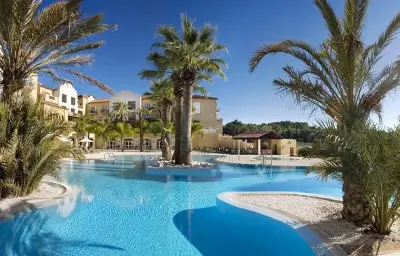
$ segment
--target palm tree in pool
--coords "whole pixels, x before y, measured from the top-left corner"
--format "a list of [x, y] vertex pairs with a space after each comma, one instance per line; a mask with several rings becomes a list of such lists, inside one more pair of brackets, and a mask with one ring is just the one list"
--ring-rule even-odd
[[171, 160], [172, 156], [171, 151], [171, 142], [172, 120], [172, 111], [174, 104], [174, 90], [173, 85], [169, 79], [162, 79], [153, 82], [150, 88], [149, 98], [154, 102], [154, 109], [159, 112], [161, 120], [161, 145], [162, 157], [167, 160]]
[[110, 119], [115, 122], [127, 122], [132, 119], [133, 113], [130, 111], [129, 106], [126, 102], [125, 102], [115, 102], [112, 107], [112, 110], [110, 114]]
[[[374, 43], [370, 44], [363, 43], [363, 31], [369, 0], [346, 0], [343, 19], [338, 17], [327, 0], [315, 0], [315, 3], [324, 19], [329, 33], [328, 38], [321, 43], [319, 47], [314, 47], [305, 42], [297, 40], [286, 40], [273, 44], [268, 44], [263, 46], [255, 52], [250, 62], [250, 69], [252, 73], [267, 54], [284, 53], [292, 56], [301, 61], [305, 66], [300, 70], [290, 65], [283, 67], [288, 79], [281, 78], [274, 80], [274, 85], [283, 93], [292, 95], [298, 104], [315, 110], [320, 110], [334, 120], [343, 133], [349, 133], [358, 122], [366, 122], [373, 113], [381, 115], [382, 111], [381, 104], [384, 98], [398, 87], [400, 83], [399, 69], [398, 63], [389, 64], [378, 72], [376, 65], [381, 58], [384, 50], [392, 42], [400, 28], [400, 12], [396, 15], [385, 30]], [[363, 222], [369, 220], [370, 210], [368, 202], [365, 198], [364, 193], [357, 184], [357, 174], [350, 168], [344, 168], [345, 171], [328, 173], [326, 174], [339, 175], [343, 180], [343, 209], [342, 214], [344, 218], [357, 222]]]
[[148, 59], [156, 66], [156, 70], [145, 70], [140, 73], [141, 77], [161, 78], [169, 75], [174, 85], [174, 92], [176, 99], [176, 109], [175, 122], [181, 125], [175, 125], [176, 133], [176, 139], [181, 140], [175, 142], [175, 148], [179, 148], [179, 154], [175, 153], [176, 161], [179, 164], [191, 164], [191, 140], [192, 106], [192, 96], [194, 87], [202, 80], [212, 81], [214, 75], [225, 77], [222, 67], [225, 66], [225, 61], [216, 55], [221, 52], [226, 50], [225, 46], [217, 43], [214, 37], [217, 30], [214, 26], [207, 24], [200, 29], [196, 28], [193, 20], [185, 15], [181, 15], [181, 34], [174, 26], [162, 25], [158, 27], [157, 34], [161, 37], [160, 41], [156, 42], [153, 46], [160, 50], [149, 54]]
[[75, 77], [112, 94], [112, 90], [103, 83], [91, 77], [80, 72], [79, 69], [93, 62], [93, 56], [85, 52], [101, 47], [104, 42], [93, 42], [87, 41], [90, 37], [114, 27], [102, 23], [102, 15], [98, 14], [91, 16], [83, 15], [81, 8], [82, 0], [76, 0], [58, 1], [47, 6], [42, 6], [42, 1], [28, 0], [1, 0], [0, 5], [0, 86], [2, 90], [2, 99], [10, 99], [11, 95], [25, 86], [27, 80], [34, 74], [48, 76], [57, 82], [70, 81], [59, 76], [60, 72], [68, 76]]

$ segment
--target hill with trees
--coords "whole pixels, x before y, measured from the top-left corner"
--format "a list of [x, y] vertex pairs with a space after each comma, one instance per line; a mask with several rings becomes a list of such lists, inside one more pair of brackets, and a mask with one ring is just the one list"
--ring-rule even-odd
[[320, 136], [322, 129], [318, 127], [314, 126], [310, 126], [307, 122], [299, 122], [283, 121], [277, 122], [256, 124], [252, 123], [243, 123], [237, 120], [228, 123], [223, 126], [223, 133], [229, 135], [233, 136], [243, 132], [256, 130], [259, 131], [270, 131], [272, 130], [277, 132], [285, 138], [291, 139], [295, 139], [300, 142], [311, 142]]

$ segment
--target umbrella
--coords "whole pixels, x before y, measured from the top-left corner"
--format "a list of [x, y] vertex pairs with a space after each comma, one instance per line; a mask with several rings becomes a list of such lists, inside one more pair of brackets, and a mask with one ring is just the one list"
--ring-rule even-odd
[[86, 143], [85, 144], [85, 148], [87, 151], [88, 145], [89, 143], [93, 141], [89, 139], [90, 138], [84, 137], [83, 139], [78, 142]]
[[63, 142], [70, 142], [70, 139], [68, 137], [61, 135], [63, 136], [59, 136], [58, 139]]

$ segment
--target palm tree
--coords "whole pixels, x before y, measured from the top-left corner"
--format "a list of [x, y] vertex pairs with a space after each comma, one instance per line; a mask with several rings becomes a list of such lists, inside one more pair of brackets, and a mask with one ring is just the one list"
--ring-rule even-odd
[[[400, 13], [398, 13], [385, 30], [379, 37], [377, 41], [369, 45], [363, 43], [363, 29], [369, 1], [365, 0], [347, 0], [345, 6], [344, 17], [340, 19], [326, 0], [314, 0], [324, 19], [330, 36], [321, 43], [319, 47], [314, 47], [305, 42], [298, 40], [286, 40], [273, 44], [265, 45], [255, 52], [250, 62], [250, 72], [254, 71], [262, 59], [267, 55], [277, 53], [285, 53], [298, 59], [306, 66], [302, 69], [297, 69], [289, 65], [282, 68], [289, 79], [274, 79], [274, 85], [283, 93], [292, 95], [298, 104], [316, 110], [320, 110], [334, 120], [343, 133], [350, 132], [353, 126], [358, 122], [366, 122], [373, 112], [380, 116], [382, 111], [381, 104], [384, 98], [399, 86], [400, 80], [397, 63], [389, 64], [378, 72], [376, 65], [386, 47], [392, 42], [400, 28]], [[370, 211], [367, 201], [363, 195], [362, 189], [356, 184], [357, 176], [350, 168], [345, 168], [340, 175], [343, 180], [343, 209], [342, 214], [344, 218], [358, 222], [369, 219]]]
[[83, 159], [82, 150], [73, 147], [68, 143], [57, 140], [60, 136], [68, 134], [71, 130], [71, 125], [57, 114], [47, 113], [39, 103], [34, 104], [28, 94], [21, 97], [14, 97], [8, 101], [4, 101], [0, 102], [0, 198], [12, 196], [24, 196], [36, 189], [44, 175], [56, 175], [61, 167], [62, 159], [68, 157]]
[[130, 120], [132, 118], [133, 114], [129, 109], [129, 107], [127, 103], [125, 102], [115, 102], [112, 107], [112, 110], [110, 114], [110, 119], [115, 122], [126, 122]]
[[85, 137], [89, 138], [89, 134], [94, 131], [95, 127], [95, 122], [90, 115], [84, 115], [86, 116], [81, 116], [76, 119], [75, 121], [75, 125], [74, 129], [78, 136], [75, 136], [77, 140], [80, 137]]
[[114, 129], [114, 124], [108, 120], [101, 120], [96, 122], [95, 122], [93, 130], [94, 134], [95, 132], [96, 138], [102, 139], [101, 140], [103, 141], [103, 151], [108, 143], [108, 142], [113, 136], [115, 132]]
[[212, 81], [214, 75], [226, 77], [221, 67], [225, 65], [224, 60], [216, 57], [219, 52], [226, 50], [225, 46], [217, 43], [214, 38], [217, 28], [209, 24], [204, 25], [202, 29], [196, 28], [193, 20], [189, 18], [185, 15], [181, 15], [181, 34], [174, 26], [160, 25], [157, 30], [157, 34], [163, 39], [153, 45], [159, 50], [149, 54], [147, 58], [156, 66], [156, 70], [145, 70], [140, 73], [141, 77], [146, 78], [160, 78], [169, 76], [174, 85], [174, 92], [176, 100], [176, 110], [175, 121], [178, 125], [175, 126], [175, 148], [179, 150], [179, 154], [175, 152], [176, 162], [179, 164], [190, 164], [191, 160], [191, 145], [192, 99], [193, 90], [196, 84], [202, 80]]
[[203, 136], [204, 134], [204, 127], [201, 123], [197, 122], [193, 122], [191, 126], [191, 133], [192, 137], [193, 137], [198, 134]]
[[162, 80], [153, 81], [150, 89], [151, 93], [150, 93], [149, 97], [154, 103], [154, 107], [156, 111], [159, 111], [161, 119], [161, 143], [162, 157], [167, 160], [171, 160], [172, 157], [171, 152], [171, 141], [172, 119], [172, 109], [174, 105], [174, 89], [172, 84], [169, 79], [160, 79]]
[[136, 109], [135, 112], [138, 116], [139, 135], [140, 139], [140, 152], [143, 152], [144, 150], [144, 134], [148, 131], [149, 125], [147, 121], [145, 120], [143, 120], [143, 115], [146, 115], [151, 113], [152, 111], [152, 109], [145, 109], [139, 108], [141, 109]]
[[23, 88], [28, 78], [34, 74], [42, 74], [48, 76], [57, 82], [65, 82], [69, 80], [59, 76], [59, 72], [79, 79], [94, 85], [107, 92], [113, 93], [111, 89], [101, 82], [80, 72], [79, 69], [93, 62], [93, 56], [84, 52], [102, 47], [103, 42], [89, 42], [88, 39], [92, 36], [115, 27], [110, 25], [102, 24], [102, 15], [98, 14], [91, 16], [84, 15], [81, 11], [82, 0], [76, 0], [58, 1], [45, 7], [41, 5], [43, 1], [29, 0], [1, 0], [0, 5], [0, 86], [2, 88], [2, 99], [9, 99], [13, 93]]
[[124, 149], [124, 138], [126, 137], [130, 137], [134, 136], [135, 132], [135, 131], [130, 124], [123, 122], [117, 122], [115, 125], [114, 129], [115, 133], [116, 133], [119, 135], [121, 144], [121, 150], [123, 153]]

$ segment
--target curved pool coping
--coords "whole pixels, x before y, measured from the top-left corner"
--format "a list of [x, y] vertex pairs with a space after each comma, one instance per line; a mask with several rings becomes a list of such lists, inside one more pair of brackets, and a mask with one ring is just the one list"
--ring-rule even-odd
[[36, 198], [28, 196], [18, 198], [18, 201], [11, 204], [11, 206], [6, 210], [0, 212], [0, 222], [8, 219], [19, 213], [23, 212], [27, 212], [60, 203], [63, 199], [72, 194], [72, 188], [68, 185], [60, 182], [54, 181], [41, 181], [54, 187], [58, 187], [62, 189], [61, 193], [57, 195], [53, 195], [49, 197]]
[[226, 192], [220, 193], [217, 197], [217, 204], [226, 204], [249, 211], [251, 211], [272, 218], [292, 227], [309, 245], [313, 250], [316, 255], [321, 255], [325, 256], [332, 255], [348, 255], [339, 245], [327, 245], [329, 236], [328, 234], [316, 225], [309, 223], [305, 223], [297, 219], [297, 217], [282, 211], [264, 206], [263, 207], [241, 201], [236, 199], [235, 195], [245, 194], [272, 195], [291, 195], [304, 196], [333, 201], [336, 202], [342, 202], [341, 198], [307, 193], [285, 192], [271, 191], [273, 192]]

